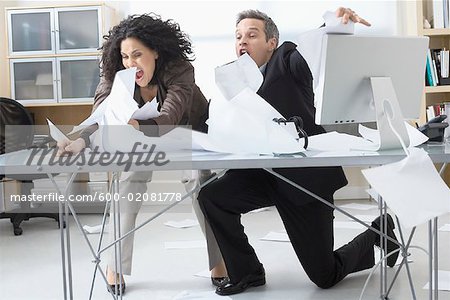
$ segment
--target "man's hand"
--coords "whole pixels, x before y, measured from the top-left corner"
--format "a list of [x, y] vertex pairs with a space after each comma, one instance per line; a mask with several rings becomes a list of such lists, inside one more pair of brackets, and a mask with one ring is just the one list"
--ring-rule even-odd
[[349, 20], [351, 20], [355, 23], [360, 23], [367, 26], [371, 26], [371, 24], [364, 19], [358, 16], [358, 14], [351, 9], [349, 8], [339, 7], [336, 11], [336, 17], [342, 17], [342, 22], [343, 24], [347, 24]]
[[57, 145], [58, 149], [57, 156], [60, 156], [66, 154], [75, 154], [81, 152], [86, 146], [84, 139], [80, 138], [79, 138], [74, 141], [68, 140], [69, 139], [62, 141], [58, 142]]

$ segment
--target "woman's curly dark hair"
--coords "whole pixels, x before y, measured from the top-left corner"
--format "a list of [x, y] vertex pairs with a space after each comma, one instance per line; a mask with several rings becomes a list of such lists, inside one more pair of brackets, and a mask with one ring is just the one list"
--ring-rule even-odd
[[166, 67], [169, 62], [180, 60], [193, 61], [193, 53], [190, 39], [185, 33], [180, 30], [180, 26], [172, 20], [163, 21], [159, 15], [151, 14], [133, 15], [129, 16], [111, 29], [104, 37], [105, 41], [101, 47], [102, 53], [101, 63], [102, 73], [106, 80], [112, 82], [115, 76], [116, 72], [125, 68], [122, 63], [121, 48], [121, 42], [128, 38], [136, 38], [147, 47], [158, 53], [154, 75], [150, 84], [155, 84], [162, 70]]

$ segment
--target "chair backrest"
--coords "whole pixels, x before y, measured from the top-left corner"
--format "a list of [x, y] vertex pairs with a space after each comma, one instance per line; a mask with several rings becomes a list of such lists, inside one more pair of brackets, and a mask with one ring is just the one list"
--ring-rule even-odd
[[[34, 138], [34, 125], [33, 120], [30, 114], [23, 105], [16, 101], [8, 98], [0, 97], [0, 154], [25, 149], [31, 146]], [[23, 126], [8, 126], [10, 125], [25, 125]]]

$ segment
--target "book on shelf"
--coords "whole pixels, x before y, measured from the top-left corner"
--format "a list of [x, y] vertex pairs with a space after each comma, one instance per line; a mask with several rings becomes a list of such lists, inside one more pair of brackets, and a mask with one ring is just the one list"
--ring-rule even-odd
[[449, 0], [433, 0], [432, 3], [432, 15], [430, 16], [432, 20], [433, 28], [438, 29], [449, 28], [450, 24], [449, 15], [450, 17], [449, 4]]
[[428, 121], [438, 116], [442, 115], [446, 115], [450, 114], [450, 102], [441, 102], [443, 103], [439, 103], [433, 104], [428, 106], [426, 110], [427, 119]]
[[426, 66], [426, 71], [425, 78], [427, 86], [450, 85], [449, 68], [449, 50], [445, 49], [428, 49], [427, 53]]

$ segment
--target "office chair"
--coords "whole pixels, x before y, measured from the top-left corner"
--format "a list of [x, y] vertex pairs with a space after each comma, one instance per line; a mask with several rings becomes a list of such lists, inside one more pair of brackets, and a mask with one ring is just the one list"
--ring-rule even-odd
[[[18, 102], [8, 98], [0, 97], [0, 154], [26, 149], [32, 146], [34, 137], [34, 122], [29, 112]], [[25, 220], [36, 217], [46, 217], [54, 219], [59, 223], [59, 215], [56, 213], [41, 213], [35, 212], [29, 213], [30, 208], [30, 204], [27, 202], [22, 204], [20, 209], [16, 209], [9, 212], [0, 213], [0, 219], [5, 218], [9, 218], [13, 226], [14, 235], [21, 235], [23, 231], [20, 224]], [[31, 187], [33, 179], [46, 177], [45, 174], [41, 175], [16, 175], [0, 174], [0, 182], [6, 176], [9, 178], [18, 180], [23, 182], [23, 186]], [[26, 126], [13, 126], [6, 128], [9, 125], [28, 125]], [[29, 193], [30, 188], [25, 192]], [[23, 193], [22, 187], [20, 192]]]

